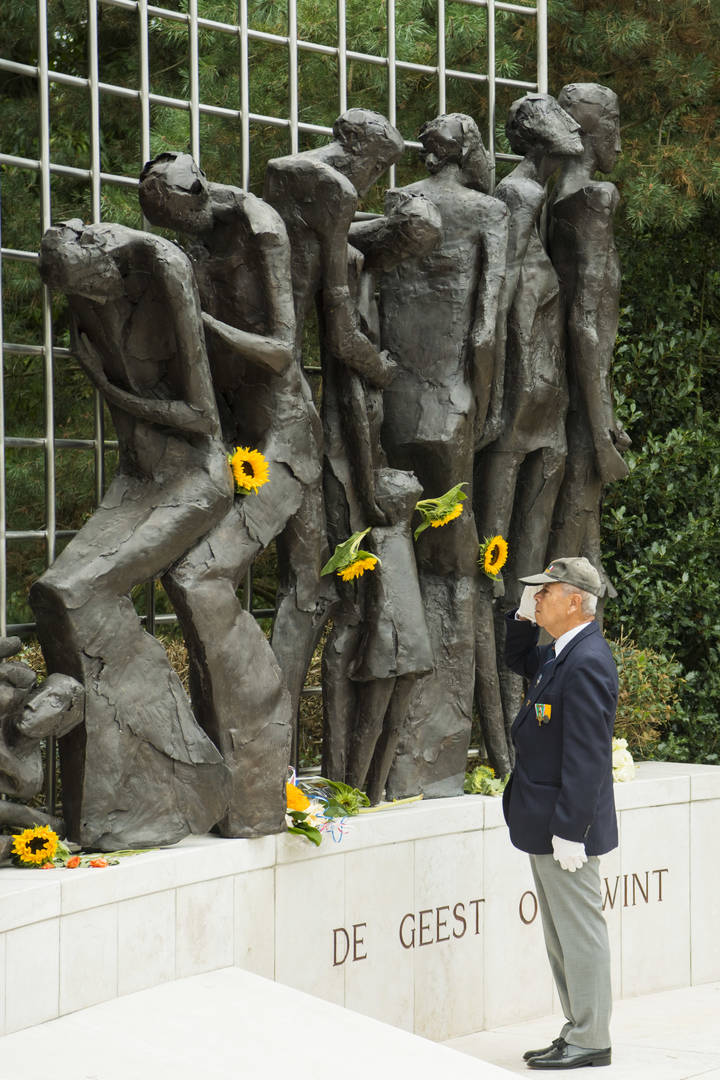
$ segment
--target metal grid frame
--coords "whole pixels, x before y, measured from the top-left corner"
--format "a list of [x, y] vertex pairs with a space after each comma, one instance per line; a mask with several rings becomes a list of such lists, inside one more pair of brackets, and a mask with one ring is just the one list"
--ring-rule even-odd
[[[160, 105], [190, 113], [190, 151], [201, 162], [200, 116], [216, 116], [241, 125], [242, 186], [249, 186], [252, 124], [289, 129], [291, 152], [298, 151], [300, 132], [331, 134], [331, 128], [299, 120], [298, 59], [303, 53], [323, 54], [337, 59], [337, 112], [346, 110], [348, 99], [348, 65], [352, 60], [385, 67], [388, 73], [387, 117], [394, 124], [398, 123], [396, 93], [398, 72], [409, 71], [428, 74], [437, 80], [437, 112], [446, 112], [447, 82], [449, 78], [487, 84], [488, 122], [485, 141], [493, 160], [513, 157], [495, 153], [495, 104], [498, 85], [547, 92], [547, 0], [524, 4], [487, 0], [435, 0], [437, 16], [437, 65], [425, 65], [397, 59], [396, 46], [399, 0], [386, 0], [386, 50], [384, 56], [348, 50], [346, 0], [337, 0], [337, 43], [333, 46], [298, 38], [298, 0], [287, 0], [287, 34], [275, 34], [251, 28], [247, 0], [238, 0], [237, 23], [223, 23], [204, 18], [198, 13], [201, 0], [187, 0], [187, 12], [169, 10], [141, 0], [87, 0], [88, 75], [84, 78], [50, 69], [48, 57], [48, 0], [37, 0], [37, 66], [0, 58], [0, 71], [30, 77], [37, 81], [40, 142], [40, 158], [36, 160], [0, 153], [0, 164], [40, 174], [42, 232], [52, 224], [51, 176], [64, 175], [89, 181], [93, 222], [100, 222], [102, 185], [137, 186], [137, 177], [112, 174], [101, 170], [100, 137], [100, 93], [139, 101], [142, 163], [151, 157], [151, 106]], [[85, 439], [56, 438], [53, 396], [54, 360], [70, 355], [67, 349], [53, 347], [51, 303], [48, 288], [42, 287], [42, 341], [30, 344], [6, 343], [0, 291], [0, 337], [4, 355], [35, 355], [43, 358], [44, 433], [31, 438], [6, 437], [4, 365], [0, 365], [0, 635], [33, 631], [34, 623], [7, 623], [7, 542], [44, 540], [48, 566], [55, 557], [57, 540], [74, 535], [74, 531], [57, 530], [55, 453], [59, 448], [84, 449], [94, 455], [94, 498], [99, 503], [105, 486], [104, 453], [114, 443], [105, 436], [102, 400], [95, 393], [92, 437]], [[7, 529], [5, 448], [42, 448], [45, 468], [45, 526], [23, 531]], [[90, 167], [86, 169], [53, 162], [51, 152], [50, 105], [53, 84], [64, 84], [88, 91], [90, 107]], [[138, 24], [140, 86], [133, 88], [103, 82], [99, 80], [98, 13], [105, 6], [136, 13]], [[190, 92], [185, 99], [150, 93], [149, 20], [164, 19], [188, 25]], [[240, 51], [240, 109], [231, 109], [200, 100], [198, 34], [206, 29], [238, 38]], [[287, 48], [289, 68], [288, 107], [285, 117], [251, 111], [248, 44], [256, 39]], [[446, 8], [450, 2], [487, 10], [488, 44], [486, 72], [469, 72], [445, 67]], [[496, 74], [495, 17], [498, 11], [513, 12], [536, 20], [536, 70], [532, 81], [501, 78]], [[0, 287], [3, 280], [3, 260], [37, 261], [37, 252], [2, 247], [2, 204], [0, 200]], [[148, 588], [148, 629], [168, 616], [155, 616]], [[251, 582], [247, 582], [246, 605], [251, 607]], [[407, 146], [420, 145], [407, 139]]]

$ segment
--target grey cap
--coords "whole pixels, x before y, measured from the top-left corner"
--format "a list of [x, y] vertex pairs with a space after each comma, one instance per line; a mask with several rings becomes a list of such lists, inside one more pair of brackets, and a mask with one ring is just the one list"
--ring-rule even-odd
[[604, 595], [605, 587], [598, 572], [586, 557], [564, 557], [553, 560], [542, 573], [530, 576], [523, 577], [519, 579], [523, 584], [536, 585], [557, 582], [561, 582], [573, 585], [580, 589], [598, 597]]

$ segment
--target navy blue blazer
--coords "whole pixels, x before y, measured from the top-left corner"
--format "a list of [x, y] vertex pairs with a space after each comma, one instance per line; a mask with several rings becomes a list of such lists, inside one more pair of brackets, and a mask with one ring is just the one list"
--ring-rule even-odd
[[503, 795], [503, 807], [513, 845], [534, 855], [552, 853], [552, 835], [584, 843], [587, 855], [600, 855], [617, 847], [618, 837], [612, 778], [612, 739], [618, 695], [618, 676], [613, 656], [597, 624], [593, 620], [564, 647], [556, 661], [546, 664], [553, 646], [538, 646], [539, 629], [528, 621], [514, 620], [514, 611], [506, 617], [505, 663], [514, 671], [529, 679], [528, 691], [511, 729], [516, 756], [515, 767]]

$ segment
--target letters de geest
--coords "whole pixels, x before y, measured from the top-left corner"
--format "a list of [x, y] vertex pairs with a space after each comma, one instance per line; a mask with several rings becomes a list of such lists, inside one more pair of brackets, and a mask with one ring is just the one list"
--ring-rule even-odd
[[[404, 914], [398, 923], [398, 941], [405, 950], [461, 939], [467, 934], [480, 935], [480, 904], [484, 903], [484, 898], [477, 898], [466, 902], [443, 905]], [[368, 958], [365, 939], [366, 922], [352, 924], [350, 929], [340, 927], [332, 929], [333, 941], [333, 966], [341, 966], [350, 958], [353, 963]]]

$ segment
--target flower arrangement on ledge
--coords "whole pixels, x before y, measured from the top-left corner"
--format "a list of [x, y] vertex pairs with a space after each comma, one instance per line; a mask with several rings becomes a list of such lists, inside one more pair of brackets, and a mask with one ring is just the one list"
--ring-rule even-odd
[[324, 835], [328, 835], [338, 844], [350, 829], [347, 818], [408, 805], [422, 800], [424, 795], [420, 794], [371, 805], [368, 797], [363, 791], [341, 782], [330, 780], [322, 776], [297, 778], [294, 770], [290, 767], [286, 790], [287, 805], [286, 820], [288, 832], [302, 836], [319, 846]]
[[612, 743], [612, 760], [613, 782], [626, 782], [634, 779], [636, 768], [631, 752], [627, 749], [628, 745], [626, 738], [613, 738]]
[[437, 528], [442, 527], [461, 515], [463, 509], [462, 502], [468, 497], [461, 489], [467, 485], [463, 482], [456, 485], [443, 495], [438, 497], [420, 500], [416, 505], [415, 509], [420, 513], [422, 520], [415, 530], [414, 535], [415, 541], [428, 527]]
[[288, 832], [303, 836], [315, 845], [320, 845], [324, 834], [330, 835], [335, 842], [340, 842], [348, 830], [347, 817], [356, 815], [362, 807], [369, 807], [369, 799], [365, 793], [346, 784], [321, 777], [304, 778], [298, 781], [292, 768], [286, 787], [287, 808], [286, 821]]
[[465, 775], [464, 790], [465, 794], [477, 794], [497, 797], [501, 795], [509, 779], [509, 774], [502, 778], [496, 777], [494, 769], [487, 765], [479, 765]]
[[51, 869], [59, 868], [74, 869], [87, 867], [94, 868], [102, 868], [118, 864], [121, 857], [125, 857], [140, 854], [141, 850], [125, 850], [108, 853], [74, 853], [70, 849], [48, 825], [36, 825], [23, 830], [14, 836], [12, 846], [12, 857], [15, 864], [22, 868]]

